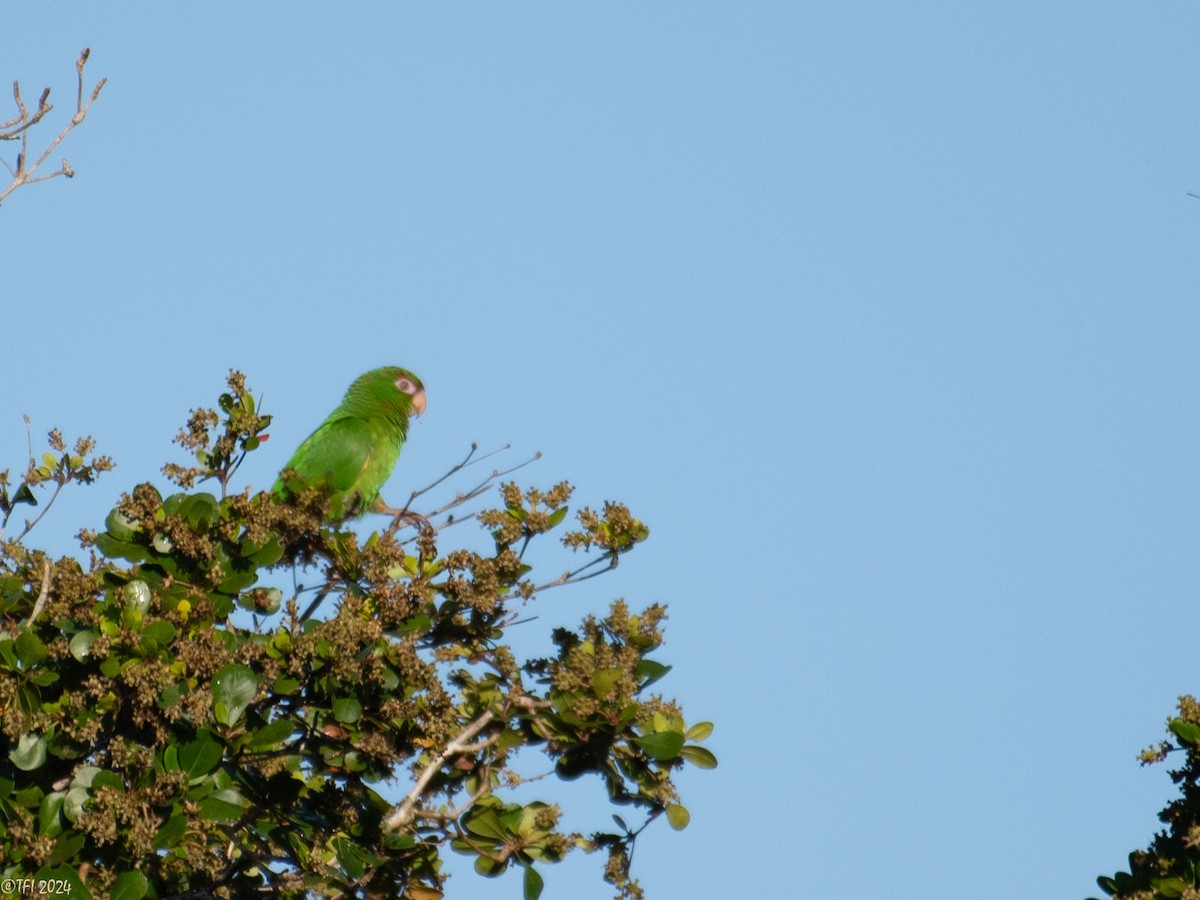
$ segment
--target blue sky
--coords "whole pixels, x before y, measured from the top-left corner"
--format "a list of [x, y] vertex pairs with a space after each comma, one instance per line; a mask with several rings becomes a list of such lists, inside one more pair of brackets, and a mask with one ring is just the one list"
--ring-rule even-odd
[[[189, 407], [212, 402], [229, 367], [243, 369], [276, 418], [271, 440], [241, 473], [261, 488], [358, 374], [379, 364], [405, 364], [424, 378], [430, 400], [387, 493], [397, 498], [440, 473], [473, 441], [545, 454], [526, 481], [573, 480], [579, 503], [621, 498], [652, 527], [651, 539], [610, 576], [544, 600], [538, 626], [574, 621], [615, 597], [671, 604], [664, 687], [695, 720], [712, 719], [721, 768], [680, 777], [693, 822], [682, 835], [658, 827], [639, 843], [637, 865], [650, 896], [1082, 898], [1151, 836], [1172, 789], [1163, 766], [1143, 771], [1134, 760], [1195, 681], [1199, 304], [1200, 171], [1195, 2], [984, 5], [918, 1], [900, 5], [780, 3], [170, 4], [23, 4], [0, 39], [1, 76], [56, 91], [55, 127], [69, 113], [76, 53], [90, 45], [89, 77], [110, 79], [87, 121], [63, 145], [78, 177], [20, 189], [1, 208], [5, 390], [0, 391], [0, 465], [22, 467], [25, 412], [36, 428], [93, 433], [120, 468], [93, 488], [67, 497], [39, 532], [63, 552], [80, 525], [98, 525], [120, 491], [157, 474]], [[595, 858], [546, 869], [547, 897], [608, 898]], [[520, 896], [516, 876], [485, 885], [468, 872], [452, 881], [449, 898]], [[599, 786], [571, 785], [581, 818], [606, 817]]]

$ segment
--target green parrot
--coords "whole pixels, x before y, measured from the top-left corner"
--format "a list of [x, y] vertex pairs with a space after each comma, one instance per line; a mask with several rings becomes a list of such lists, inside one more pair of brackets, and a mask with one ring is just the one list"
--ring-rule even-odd
[[398, 516], [402, 511], [388, 506], [378, 494], [392, 473], [406, 438], [409, 418], [424, 413], [426, 400], [423, 384], [413, 373], [398, 367], [384, 367], [368, 371], [353, 382], [341, 403], [311, 435], [303, 441], [281, 473], [271, 490], [278, 495], [296, 494], [308, 486], [324, 486], [334, 490], [334, 515], [340, 518], [343, 510], [372, 511]]

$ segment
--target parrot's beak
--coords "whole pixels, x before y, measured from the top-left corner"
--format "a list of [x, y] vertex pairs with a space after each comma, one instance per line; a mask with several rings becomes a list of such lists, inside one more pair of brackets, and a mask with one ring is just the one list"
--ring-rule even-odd
[[413, 396], [412, 403], [413, 410], [416, 416], [419, 416], [423, 414], [426, 408], [426, 396], [424, 390], [420, 390]]

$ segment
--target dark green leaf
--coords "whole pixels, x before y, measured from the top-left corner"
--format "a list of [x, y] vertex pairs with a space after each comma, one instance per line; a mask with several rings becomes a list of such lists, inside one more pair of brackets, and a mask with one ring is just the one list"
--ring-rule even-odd
[[169, 818], [158, 831], [155, 836], [154, 845], [157, 849], [168, 849], [176, 845], [186, 832], [187, 820], [185, 816], [177, 814]]
[[46, 658], [48, 651], [46, 647], [36, 634], [29, 630], [23, 628], [17, 636], [14, 645], [18, 659], [27, 667], [33, 666], [42, 661]]
[[486, 856], [481, 855], [476, 858], [474, 868], [477, 873], [486, 877], [496, 877], [503, 873], [506, 867], [504, 863], [501, 863]]
[[72, 830], [67, 830], [56, 841], [48, 862], [49, 866], [58, 866], [69, 860], [73, 859], [86, 842], [86, 834]]
[[227, 788], [209, 796], [200, 801], [198, 808], [200, 816], [205, 820], [227, 822], [236, 821], [240, 816], [246, 803], [239, 793], [231, 788]]
[[643, 658], [637, 663], [636, 672], [641, 682], [641, 687], [644, 688], [654, 683], [663, 677], [670, 671], [672, 667], [653, 660]]
[[178, 765], [190, 781], [202, 776], [214, 769], [220, 762], [223, 756], [222, 746], [214, 740], [208, 731], [200, 731], [195, 739], [180, 747], [178, 753]]
[[141, 900], [147, 893], [149, 889], [149, 883], [145, 876], [138, 870], [123, 872], [115, 881], [110, 896], [111, 900]]
[[[72, 900], [93, 900], [93, 895], [81, 880], [76, 870], [68, 866], [58, 866], [54, 868], [43, 866], [34, 875], [35, 883], [59, 882], [57, 896], [68, 897]], [[67, 883], [64, 890], [61, 885], [62, 881]]]
[[234, 595], [250, 587], [256, 582], [258, 577], [256, 572], [252, 571], [246, 571], [242, 572], [234, 572], [220, 582], [217, 588], [217, 590], [224, 594]]
[[280, 718], [255, 731], [251, 737], [249, 745], [257, 748], [274, 745], [286, 741], [297, 728], [297, 724], [289, 718]]
[[65, 797], [65, 793], [57, 791], [44, 797], [38, 810], [38, 834], [56, 838], [61, 832], [62, 828], [60, 815]]
[[539, 900], [544, 887], [544, 882], [541, 876], [532, 865], [524, 865], [523, 900]]
[[268, 567], [279, 561], [283, 554], [283, 547], [277, 538], [272, 537], [261, 547], [248, 554], [245, 558], [257, 568]]

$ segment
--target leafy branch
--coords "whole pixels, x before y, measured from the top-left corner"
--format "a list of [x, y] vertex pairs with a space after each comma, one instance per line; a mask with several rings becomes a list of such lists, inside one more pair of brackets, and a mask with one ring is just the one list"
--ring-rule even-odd
[[[690, 820], [672, 778], [680, 766], [715, 767], [714, 755], [699, 745], [713, 729], [708, 723], [686, 723], [679, 705], [651, 689], [671, 668], [653, 658], [662, 644], [666, 608], [656, 604], [635, 613], [620, 600], [575, 628], [555, 628], [547, 655], [523, 659], [506, 636], [540, 592], [609, 571], [650, 533], [620, 502], [575, 512], [576, 528], [565, 527], [573, 487], [523, 488], [503, 478], [537, 458], [476, 478], [408, 531], [401, 516], [379, 531], [356, 531], [358, 519], [330, 515], [333, 500], [316, 487], [288, 497], [236, 488], [232, 481], [245, 456], [263, 446], [268, 420], [236, 371], [213, 409], [194, 410], [177, 438], [196, 462], [164, 469], [182, 491], [164, 497], [152, 484], [139, 484], [108, 514], [103, 532], [85, 534], [90, 567], [0, 541], [0, 722], [0, 868], [14, 877], [60, 878], [80, 897], [395, 896], [432, 900], [443, 896], [442, 852], [466, 853], [484, 877], [520, 871], [525, 897], [536, 900], [544, 888], [539, 869], [575, 852], [608, 854], [603, 875], [625, 900], [644, 896], [630, 872], [635, 841], [650, 822], [663, 818], [678, 831]], [[612, 828], [585, 835], [560, 830], [558, 805], [539, 799], [512, 803], [510, 789], [535, 782], [550, 792], [562, 780], [589, 777], [622, 812]], [[46, 481], [83, 480], [109, 466], [51, 432], [51, 449], [11, 492], [4, 477], [4, 517]], [[559, 535], [559, 547], [591, 558], [555, 579], [534, 578], [528, 547]], [[438, 548], [448, 524], [476, 520], [491, 539], [491, 550]], [[493, 456], [473, 448], [443, 476], [413, 493], [406, 509]], [[476, 510], [470, 503], [492, 489], [500, 496], [497, 508]], [[205, 478], [220, 483], [220, 496], [191, 489]], [[338, 602], [318, 617], [316, 603], [327, 596]], [[279, 583], [290, 574], [294, 592], [287, 600]], [[390, 799], [381, 784], [405, 785]], [[317, 588], [297, 583], [318, 572]]]
[[29, 417], [25, 415], [29, 460], [25, 473], [13, 490], [9, 470], [0, 470], [0, 540], [4, 537], [10, 519], [18, 506], [24, 504], [35, 508], [39, 503], [33, 489], [48, 482], [56, 485], [48, 501], [35, 518], [25, 521], [24, 528], [12, 539], [19, 542], [39, 523], [52, 506], [65, 486], [70, 483], [89, 484], [102, 472], [109, 471], [115, 466], [109, 456], [94, 456], [95, 442], [90, 436], [79, 437], [70, 452], [60, 430], [52, 429], [48, 435], [49, 450], [43, 454], [40, 461], [33, 459], [31, 424]]

